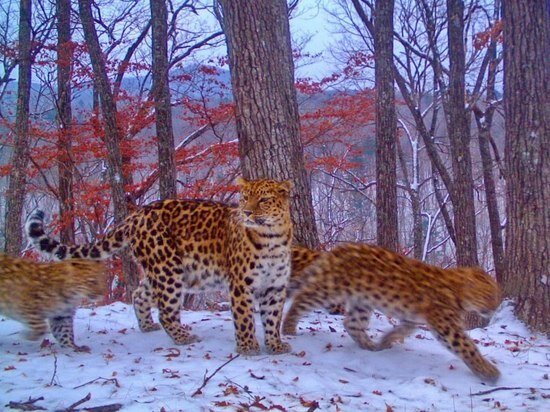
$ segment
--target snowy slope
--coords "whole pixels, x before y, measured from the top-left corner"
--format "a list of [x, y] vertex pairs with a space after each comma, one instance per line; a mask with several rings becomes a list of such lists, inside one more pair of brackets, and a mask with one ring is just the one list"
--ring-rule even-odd
[[[537, 411], [550, 410], [550, 342], [546, 337], [533, 335], [513, 316], [511, 306], [506, 305], [496, 314], [488, 328], [471, 331], [471, 335], [478, 340], [482, 353], [498, 364], [503, 376], [496, 386], [485, 385], [457, 358], [442, 347], [427, 331], [420, 329], [403, 343], [385, 351], [373, 353], [359, 349], [343, 330], [342, 318], [318, 311], [301, 320], [299, 336], [287, 338], [293, 346], [293, 353], [277, 356], [237, 357], [218, 370], [200, 391], [193, 396], [204, 380], [235, 355], [231, 312], [184, 312], [182, 317], [203, 340], [197, 344], [176, 347], [163, 330], [146, 334], [139, 332], [132, 308], [119, 302], [108, 306], [78, 310], [76, 324], [76, 343], [91, 346], [91, 354], [77, 353], [22, 339], [20, 323], [0, 318], [0, 409], [6, 410], [8, 402], [23, 402], [43, 397], [31, 405], [49, 410], [63, 410], [90, 394], [91, 398], [75, 408], [121, 404], [124, 411], [272, 410], [304, 411], [317, 409], [325, 411], [483, 411], [492, 410]], [[370, 333], [377, 337], [391, 325], [383, 315], [372, 319]]]

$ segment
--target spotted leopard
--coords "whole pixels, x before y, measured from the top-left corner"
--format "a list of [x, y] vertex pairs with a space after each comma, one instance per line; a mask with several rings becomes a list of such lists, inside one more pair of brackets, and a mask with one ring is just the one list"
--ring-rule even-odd
[[77, 257], [105, 259], [124, 247], [129, 247], [133, 255], [142, 266], [146, 275], [141, 287], [134, 292], [134, 307], [141, 331], [157, 330], [159, 326], [153, 322], [150, 310], [151, 306], [158, 306], [160, 323], [176, 344], [188, 344], [198, 340], [180, 321], [180, 307], [183, 294], [209, 290], [229, 290], [238, 353], [250, 355], [258, 354], [260, 350], [256, 335], [253, 311], [255, 300], [259, 305], [267, 350], [271, 353], [284, 353], [290, 351], [290, 345], [280, 339], [280, 326], [290, 270], [290, 246], [292, 235], [289, 201], [290, 182], [265, 179], [249, 180], [239, 178], [237, 182], [241, 190], [239, 206], [204, 200], [167, 200], [155, 202], [133, 212], [102, 239], [88, 245], [70, 246], [61, 244], [45, 235], [43, 225], [43, 213], [35, 212], [29, 218], [26, 225], [27, 234], [37, 249], [56, 258]]
[[[348, 243], [337, 247], [329, 252], [322, 253], [306, 270], [306, 277], [285, 317], [283, 328], [284, 334], [296, 334], [298, 321], [307, 312], [315, 307], [324, 306], [328, 303], [346, 303], [345, 328], [349, 334], [362, 348], [375, 351], [391, 347], [394, 342], [403, 340], [420, 324], [427, 324], [437, 339], [463, 360], [476, 375], [489, 381], [496, 381], [500, 374], [497, 368], [482, 356], [472, 339], [466, 334], [463, 324], [464, 317], [470, 310], [488, 318], [500, 304], [501, 296], [497, 283], [479, 268], [464, 268], [444, 269], [402, 256], [380, 247], [363, 244]], [[379, 343], [372, 342], [366, 331], [371, 314], [374, 308], [402, 321], [398, 326], [384, 335]]]
[[95, 300], [101, 298], [107, 291], [107, 282], [103, 265], [99, 262], [80, 259], [68, 260], [64, 262], [44, 263], [39, 263], [26, 259], [16, 258], [0, 253], [0, 312], [5, 316], [24, 323], [29, 329], [25, 335], [28, 340], [38, 340], [50, 330], [52, 334], [62, 348], [70, 348], [76, 351], [89, 351], [88, 346], [79, 346], [74, 343], [73, 320], [76, 308], [84, 299]]

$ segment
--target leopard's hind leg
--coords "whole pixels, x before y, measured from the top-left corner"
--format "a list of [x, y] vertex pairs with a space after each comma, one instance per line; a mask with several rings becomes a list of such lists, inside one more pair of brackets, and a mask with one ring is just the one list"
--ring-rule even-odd
[[71, 313], [50, 317], [49, 321], [51, 332], [54, 337], [61, 347], [70, 348], [78, 352], [90, 352], [90, 348], [86, 345], [80, 346], [76, 345], [74, 341], [74, 331], [73, 326], [75, 310], [74, 309]]
[[461, 358], [472, 371], [478, 376], [484, 380], [494, 382], [499, 379], [500, 374], [499, 370], [490, 362], [483, 357], [472, 339], [466, 334], [459, 315], [448, 309], [440, 308], [434, 308], [427, 317], [427, 322], [432, 331], [438, 339], [451, 351]]
[[148, 278], [145, 278], [132, 294], [134, 310], [137, 318], [139, 327], [142, 332], [149, 332], [158, 330], [161, 328], [160, 324], [153, 321], [152, 314], [152, 310], [155, 306], [153, 298], [153, 292]]

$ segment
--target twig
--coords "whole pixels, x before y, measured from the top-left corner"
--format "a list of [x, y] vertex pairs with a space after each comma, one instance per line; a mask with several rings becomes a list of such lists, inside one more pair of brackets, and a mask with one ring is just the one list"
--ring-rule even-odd
[[90, 400], [91, 398], [91, 393], [88, 393], [85, 397], [74, 403], [67, 408], [62, 411], [65, 412], [70, 412], [74, 411], [76, 407]]
[[120, 410], [123, 406], [122, 404], [118, 404], [103, 405], [105, 406], [90, 407], [83, 409], [87, 412], [115, 412]]
[[202, 391], [201, 391], [206, 385], [210, 379], [224, 367], [231, 362], [240, 356], [238, 353], [237, 355], [233, 357], [217, 368], [211, 375], [207, 376], [206, 377], [207, 370], [206, 370], [204, 379], [202, 385], [190, 396], [193, 397], [202, 393]]
[[82, 387], [100, 380], [102, 380], [106, 382], [110, 382], [114, 383], [117, 388], [120, 388], [120, 384], [119, 384], [117, 379], [115, 378], [107, 378], [99, 377], [84, 383], [73, 388], [73, 389], [77, 389]]
[[550, 390], [550, 388], [537, 388], [517, 387], [498, 387], [492, 389], [471, 394], [471, 396], [476, 396], [485, 395], [494, 392], [504, 390], [512, 390], [529, 389], [527, 390], [536, 389], [546, 391]]
[[54, 381], [56, 377], [57, 369], [57, 364], [58, 358], [57, 360], [56, 352], [53, 350], [51, 350], [51, 352], [54, 357], [54, 368], [52, 376], [49, 385], [52, 386], [54, 385]]
[[16, 409], [24, 411], [46, 410], [47, 409], [40, 406], [35, 406], [34, 403], [38, 402], [36, 401], [44, 400], [44, 397], [40, 397], [35, 399], [30, 398], [26, 401], [22, 402], [18, 402], [10, 401], [6, 406], [12, 409]]

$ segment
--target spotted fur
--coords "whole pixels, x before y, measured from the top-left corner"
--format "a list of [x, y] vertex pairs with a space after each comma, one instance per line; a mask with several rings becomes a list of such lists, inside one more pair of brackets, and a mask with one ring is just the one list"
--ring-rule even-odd
[[238, 352], [251, 355], [259, 353], [259, 345], [256, 336], [253, 312], [254, 300], [258, 303], [264, 328], [266, 349], [272, 353], [285, 353], [291, 347], [280, 339], [280, 326], [288, 279], [290, 274], [290, 244], [292, 236], [289, 203], [290, 182], [239, 179], [241, 194], [239, 206], [200, 200], [167, 200], [153, 203], [132, 213], [102, 239], [88, 245], [72, 246], [62, 245], [46, 236], [43, 229], [43, 214], [35, 212], [28, 220], [26, 227], [28, 235], [38, 249], [60, 259], [78, 256], [103, 260], [127, 245], [147, 275], [141, 285], [134, 293], [134, 307], [141, 330], [150, 331], [160, 328], [152, 320], [150, 308], [158, 305], [160, 323], [176, 344], [188, 344], [199, 340], [179, 322], [182, 294], [216, 289], [229, 290]]
[[106, 291], [107, 285], [104, 268], [101, 263], [88, 260], [76, 259], [63, 262], [47, 263], [39, 263], [24, 259], [11, 257], [0, 253], [0, 313], [8, 317], [24, 323], [29, 329], [25, 336], [31, 340], [38, 340], [50, 329], [54, 337], [62, 347], [71, 348], [77, 351], [89, 351], [88, 346], [79, 346], [74, 343], [73, 320], [76, 307], [85, 299], [97, 299], [102, 297]]
[[[501, 301], [500, 291], [495, 281], [480, 269], [476, 268], [443, 269], [397, 254], [376, 246], [348, 243], [322, 254], [306, 269], [305, 283], [299, 289], [283, 323], [283, 333], [296, 334], [297, 325], [300, 318], [311, 309], [331, 303], [340, 304], [346, 302], [345, 329], [361, 348], [377, 351], [391, 347], [394, 342], [403, 340], [420, 324], [426, 324], [437, 338], [450, 350], [460, 357], [477, 376], [490, 381], [496, 381], [500, 374], [497, 368], [490, 362], [483, 358], [472, 339], [465, 332], [463, 321], [467, 312], [472, 311], [486, 317], [491, 316]], [[384, 335], [379, 343], [372, 342], [366, 331], [371, 314], [374, 309], [401, 320], [400, 325]]]

